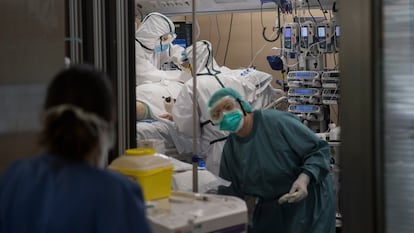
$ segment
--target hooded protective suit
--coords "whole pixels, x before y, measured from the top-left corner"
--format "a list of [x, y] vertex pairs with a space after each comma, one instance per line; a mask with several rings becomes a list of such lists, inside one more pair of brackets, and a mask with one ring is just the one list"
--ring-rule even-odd
[[[239, 92], [246, 101], [254, 108], [258, 109], [263, 107], [270, 102], [275, 93], [270, 84], [272, 76], [266, 73], [254, 70], [243, 73], [243, 70], [232, 70], [226, 67], [219, 67], [213, 57], [212, 48], [211, 43], [205, 40], [196, 42], [196, 52], [197, 56], [196, 60], [197, 94], [196, 126], [200, 145], [199, 146], [198, 156], [205, 159], [206, 164], [206, 168], [214, 174], [218, 176], [222, 150], [228, 133], [220, 130], [210, 122], [210, 117], [207, 104], [209, 99], [213, 94], [217, 90], [224, 87], [230, 87]], [[193, 136], [193, 108], [193, 80], [189, 80], [185, 84], [178, 96], [172, 111], [174, 121], [179, 131], [189, 136]], [[192, 54], [193, 46], [189, 46], [186, 51], [189, 61], [192, 62]]]
[[[159, 13], [154, 12], [147, 15], [143, 20], [136, 32], [136, 44], [135, 48], [136, 52], [136, 84], [139, 85], [143, 83], [159, 82], [165, 79], [173, 81], [177, 81], [184, 82], [190, 78], [191, 76], [179, 70], [161, 70], [164, 63], [174, 62], [178, 64], [181, 54], [184, 49], [180, 46], [171, 44], [171, 43], [175, 36], [175, 28], [173, 22], [167, 17]], [[171, 41], [167, 41], [163, 46], [168, 47], [165, 51], [161, 51], [157, 52], [155, 48], [156, 46], [161, 44], [160, 37], [166, 34], [171, 34]]]
[[[156, 138], [162, 138], [167, 140], [166, 145], [175, 144], [179, 153], [185, 153], [191, 151], [191, 140], [175, 131], [173, 125], [169, 120], [159, 118], [159, 116], [168, 112], [164, 102], [167, 98], [175, 100], [185, 81], [191, 78], [191, 75], [180, 70], [161, 70], [163, 64], [171, 62], [178, 63], [184, 49], [177, 45], [172, 45], [171, 43], [175, 37], [175, 28], [173, 22], [165, 16], [159, 13], [154, 12], [147, 15], [143, 20], [136, 32], [136, 100], [145, 103], [149, 109], [151, 118], [158, 120], [150, 124], [137, 122], [137, 140]], [[170, 39], [164, 41], [160, 38], [165, 36]]]

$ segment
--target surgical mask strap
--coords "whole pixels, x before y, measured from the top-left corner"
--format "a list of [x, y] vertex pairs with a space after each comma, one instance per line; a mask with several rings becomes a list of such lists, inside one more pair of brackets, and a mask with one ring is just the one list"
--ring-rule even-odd
[[236, 100], [239, 104], [241, 108], [241, 109], [243, 112], [244, 116], [248, 115], [247, 114], [242, 104], [240, 99], [238, 97]]
[[135, 41], [136, 39], [136, 43], [137, 42], [144, 48], [150, 51], [153, 51], [153, 49], [151, 49], [146, 46], [140, 41], [136, 38]]

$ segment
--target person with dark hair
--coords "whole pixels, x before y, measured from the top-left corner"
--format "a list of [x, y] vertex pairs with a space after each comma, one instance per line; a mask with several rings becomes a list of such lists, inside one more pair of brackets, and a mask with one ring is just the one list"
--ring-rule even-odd
[[113, 105], [113, 93], [107, 76], [88, 65], [77, 65], [62, 71], [56, 75], [48, 88], [44, 107], [43, 122], [44, 123], [40, 142], [45, 148], [45, 152], [27, 160], [18, 161], [11, 165], [0, 179], [0, 232], [71, 232], [138, 232], [147, 233], [151, 232], [145, 213], [145, 209], [141, 188], [135, 183], [122, 175], [103, 169], [106, 165], [108, 152], [115, 140], [113, 123], [115, 117]]

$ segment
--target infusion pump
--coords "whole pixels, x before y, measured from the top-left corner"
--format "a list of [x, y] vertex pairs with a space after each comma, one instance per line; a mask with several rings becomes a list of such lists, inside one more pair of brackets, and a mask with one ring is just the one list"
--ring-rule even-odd
[[334, 52], [335, 48], [334, 39], [334, 26], [332, 22], [333, 21], [323, 21], [323, 22], [317, 24], [317, 35], [319, 46], [319, 51], [323, 53], [330, 53]]

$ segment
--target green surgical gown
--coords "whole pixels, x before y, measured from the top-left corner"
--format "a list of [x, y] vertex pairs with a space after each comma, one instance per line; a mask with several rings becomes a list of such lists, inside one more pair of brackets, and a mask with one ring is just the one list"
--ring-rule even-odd
[[[335, 233], [335, 208], [334, 191], [331, 177], [329, 173], [330, 164], [329, 145], [324, 141], [319, 139], [313, 132], [300, 122], [298, 118], [290, 113], [273, 110], [258, 110], [254, 113], [254, 121], [252, 131], [247, 137], [241, 138], [234, 134], [230, 135], [224, 147], [220, 167], [220, 177], [232, 182], [229, 187], [219, 186], [219, 193], [237, 196], [243, 199], [248, 195], [257, 198], [255, 209], [249, 223], [249, 232], [260, 233]], [[277, 200], [290, 190], [291, 186], [300, 173], [305, 173], [311, 178], [308, 187], [308, 196], [299, 202], [278, 204]]]

